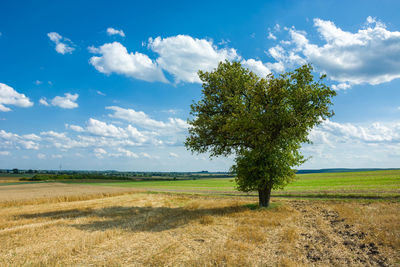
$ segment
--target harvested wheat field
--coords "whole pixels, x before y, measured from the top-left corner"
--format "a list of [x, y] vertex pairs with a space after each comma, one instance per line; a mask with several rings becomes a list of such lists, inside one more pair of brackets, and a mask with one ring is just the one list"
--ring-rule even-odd
[[49, 203], [54, 202], [72, 201], [97, 198], [141, 191], [137, 189], [117, 187], [99, 187], [87, 185], [58, 183], [29, 183], [25, 184], [21, 183], [20, 184], [0, 186], [0, 207], [5, 206], [27, 204]]
[[240, 197], [225, 197], [170, 194], [154, 194], [139, 192], [77, 201], [65, 200], [43, 202], [40, 197], [38, 203], [16, 202], [0, 208], [0, 266], [333, 266], [394, 266], [400, 264], [400, 202], [349, 202], [307, 201], [274, 199], [270, 209], [252, 209], [255, 199]]

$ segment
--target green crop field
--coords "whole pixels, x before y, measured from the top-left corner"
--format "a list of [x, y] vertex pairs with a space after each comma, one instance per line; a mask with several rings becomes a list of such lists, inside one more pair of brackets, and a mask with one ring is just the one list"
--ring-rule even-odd
[[[301, 174], [297, 175], [297, 179], [283, 190], [273, 191], [274, 196], [283, 196], [338, 197], [378, 197], [400, 198], [400, 170], [386, 170], [384, 171], [368, 171], [358, 172]], [[235, 190], [235, 181], [231, 178], [219, 178], [217, 179], [208, 179], [165, 181], [143, 181], [127, 182], [97, 183], [89, 183], [93, 185], [127, 187], [139, 188], [156, 191], [190, 192], [199, 193], [222, 194], [235, 194], [240, 193]]]

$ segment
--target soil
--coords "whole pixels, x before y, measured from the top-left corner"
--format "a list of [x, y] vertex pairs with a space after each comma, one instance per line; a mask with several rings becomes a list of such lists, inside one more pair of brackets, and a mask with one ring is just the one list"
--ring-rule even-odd
[[292, 206], [298, 210], [303, 218], [303, 223], [308, 231], [300, 232], [300, 239], [306, 252], [306, 256], [308, 260], [316, 265], [365, 266], [389, 266], [387, 259], [380, 253], [379, 247], [376, 243], [367, 241], [367, 233], [358, 230], [352, 225], [347, 223], [345, 219], [341, 218], [337, 212], [326, 207], [318, 205], [309, 206], [307, 202], [291, 202]]

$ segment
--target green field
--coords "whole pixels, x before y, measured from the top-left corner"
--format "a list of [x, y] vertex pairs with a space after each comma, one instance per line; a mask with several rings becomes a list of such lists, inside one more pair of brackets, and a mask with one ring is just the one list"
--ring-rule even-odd
[[[298, 174], [296, 181], [287, 186], [284, 190], [274, 191], [273, 195], [277, 196], [322, 197], [355, 197], [378, 198], [400, 198], [400, 170], [387, 170], [383, 171], [371, 171], [357, 172], [335, 173]], [[208, 179], [165, 181], [145, 181], [100, 183], [102, 182], [88, 183], [89, 184], [103, 186], [109, 186], [130, 187], [155, 191], [166, 191], [196, 193], [221, 194], [239, 194], [235, 189], [235, 181], [231, 178], [219, 178], [217, 179]]]

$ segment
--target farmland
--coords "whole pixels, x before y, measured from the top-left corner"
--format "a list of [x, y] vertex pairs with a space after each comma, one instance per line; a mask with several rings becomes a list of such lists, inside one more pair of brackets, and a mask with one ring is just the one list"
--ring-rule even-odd
[[[289, 185], [283, 190], [274, 191], [272, 195], [279, 196], [318, 197], [331, 197], [348, 198], [355, 197], [386, 198], [399, 197], [400, 193], [400, 170], [387, 170], [383, 171], [352, 172], [344, 173], [329, 173], [307, 174], [298, 174], [296, 181]], [[147, 181], [133, 182], [101, 183], [89, 183], [93, 185], [126, 187], [139, 188], [157, 191], [186, 192], [195, 193], [218, 194], [239, 194], [235, 189], [235, 183], [233, 178], [220, 178], [218, 179], [206, 179], [188, 180], [166, 181]]]
[[299, 179], [284, 190], [275, 192], [269, 209], [256, 209], [257, 197], [253, 194], [240, 194], [234, 191], [234, 183], [231, 178], [186, 180], [182, 181], [163, 181], [72, 183], [37, 182], [0, 185], [0, 266], [160, 266], [388, 266], [398, 265], [400, 261], [400, 204], [399, 199], [400, 171], [382, 171], [339, 174], [301, 174]]

